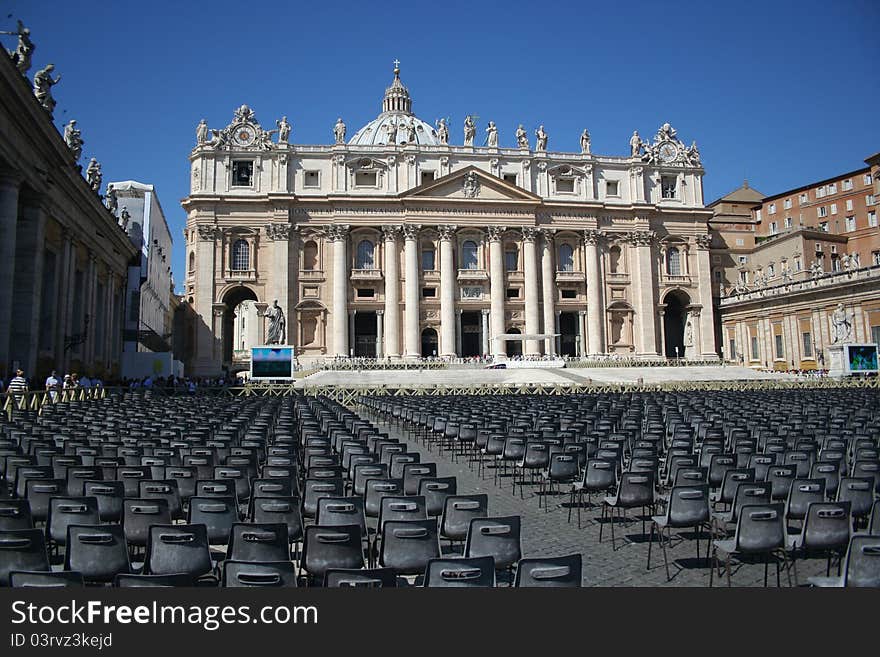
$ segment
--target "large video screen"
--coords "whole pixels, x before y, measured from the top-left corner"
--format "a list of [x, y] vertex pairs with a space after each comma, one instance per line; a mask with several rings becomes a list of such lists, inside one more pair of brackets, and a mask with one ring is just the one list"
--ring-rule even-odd
[[294, 369], [294, 348], [289, 346], [280, 347], [252, 347], [251, 362], [251, 379], [292, 379]]
[[850, 372], [870, 372], [878, 370], [878, 349], [876, 345], [848, 345], [848, 359]]

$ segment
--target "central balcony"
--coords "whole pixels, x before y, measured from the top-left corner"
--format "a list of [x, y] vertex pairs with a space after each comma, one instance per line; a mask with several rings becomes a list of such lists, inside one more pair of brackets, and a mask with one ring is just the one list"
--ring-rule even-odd
[[487, 281], [489, 277], [485, 269], [458, 269], [458, 281]]
[[350, 278], [353, 281], [377, 281], [382, 280], [383, 276], [382, 271], [378, 269], [351, 269]]
[[585, 280], [585, 274], [582, 272], [572, 270], [568, 271], [558, 270], [556, 273], [556, 282], [559, 283], [565, 282], [572, 283], [583, 283]]

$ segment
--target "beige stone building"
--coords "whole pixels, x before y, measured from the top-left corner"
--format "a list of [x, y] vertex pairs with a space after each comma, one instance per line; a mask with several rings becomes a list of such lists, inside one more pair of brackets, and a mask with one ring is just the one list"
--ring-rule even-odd
[[84, 179], [74, 155], [54, 125], [49, 111], [36, 100], [29, 80], [20, 74], [7, 56], [0, 57], [0, 376], [8, 382], [11, 371], [20, 366], [38, 387], [53, 368], [60, 374], [71, 370], [107, 379], [118, 376], [122, 337], [121, 324], [127, 266], [137, 251], [102, 200]]
[[708, 205], [715, 213], [710, 223], [713, 237], [713, 294], [718, 312], [718, 340], [725, 358], [757, 367], [779, 369], [824, 369], [826, 349], [832, 342], [830, 314], [842, 303], [853, 324], [853, 340], [860, 342], [880, 342], [880, 229], [878, 225], [878, 181], [880, 153], [865, 160], [870, 166], [768, 197], [764, 197], [746, 185]]
[[[464, 145], [454, 145], [445, 121], [432, 126], [413, 115], [410, 95], [396, 68], [378, 117], [348, 137], [341, 118], [332, 129], [332, 145], [294, 145], [286, 116], [277, 122], [277, 141], [259, 125], [252, 108], [241, 106], [225, 129], [211, 130], [202, 121], [191, 156], [191, 192], [182, 204], [187, 213], [185, 298], [196, 319], [185, 342], [194, 344], [193, 372], [206, 375], [247, 367], [244, 337], [254, 329], [252, 319], [236, 324], [242, 302], [252, 304], [261, 322], [258, 338], [266, 336], [266, 316], [276, 300], [286, 319], [282, 341], [296, 346], [301, 360], [356, 356], [396, 359], [490, 355], [618, 355], [648, 359], [679, 355], [697, 360], [717, 358], [713, 329], [707, 223], [712, 214], [703, 204], [702, 169], [696, 145], [686, 146], [668, 123], [661, 126], [651, 143], [622, 137], [622, 156], [592, 154], [587, 130], [580, 137], [580, 153], [548, 150], [547, 134], [540, 128], [532, 145], [524, 128], [510, 146], [500, 144], [497, 125], [476, 126], [469, 116], [464, 125]], [[485, 145], [477, 144], [476, 133], [486, 134]]]

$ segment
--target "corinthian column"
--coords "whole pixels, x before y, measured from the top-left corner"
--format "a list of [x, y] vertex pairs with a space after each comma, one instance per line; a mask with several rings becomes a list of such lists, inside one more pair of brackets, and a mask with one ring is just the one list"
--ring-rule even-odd
[[711, 270], [709, 249], [711, 244], [711, 235], [706, 234], [697, 236], [696, 241], [697, 277], [698, 293], [702, 310], [699, 314], [697, 319], [699, 327], [699, 342], [695, 342], [696, 350], [702, 359], [713, 359], [717, 358], [715, 338], [711, 286]]
[[587, 340], [582, 342], [586, 342], [588, 351], [590, 355], [605, 353], [604, 335], [605, 315], [603, 307], [603, 284], [599, 248], [604, 235], [598, 230], [586, 230], [584, 236], [587, 288]]
[[657, 356], [655, 324], [655, 306], [654, 295], [655, 289], [653, 277], [653, 259], [651, 253], [651, 246], [655, 236], [652, 231], [638, 231], [630, 234], [629, 238], [634, 252], [633, 296], [635, 313], [635, 338], [636, 350], [638, 354], [649, 356]]
[[[542, 232], [543, 237], [541, 258], [542, 274], [543, 320], [543, 333], [556, 333], [555, 320], [555, 274], [553, 260], [554, 245], [553, 240], [553, 231], [545, 228]], [[555, 355], [555, 338], [546, 338], [544, 350], [545, 354]]]
[[456, 226], [452, 225], [440, 225], [438, 229], [440, 240], [440, 332], [440, 355], [444, 357], [452, 357], [456, 356], [455, 339], [455, 292], [456, 272], [454, 267], [453, 242]]
[[401, 227], [392, 225], [386, 225], [382, 227], [385, 247], [385, 342], [384, 356], [392, 358], [400, 358], [400, 350], [399, 329], [400, 325], [399, 272], [399, 257], [397, 243], [397, 236]]
[[349, 357], [348, 315], [347, 311], [348, 303], [348, 265], [347, 246], [349, 229], [349, 225], [330, 225], [327, 230], [328, 236], [333, 245], [333, 280], [332, 291], [333, 348], [335, 356]]
[[419, 283], [418, 260], [418, 237], [421, 226], [408, 224], [403, 226], [405, 245], [405, 358], [418, 358], [421, 354], [421, 348], [419, 332]]
[[489, 256], [491, 332], [490, 340], [492, 355], [502, 357], [506, 356], [506, 341], [497, 339], [495, 337], [505, 332], [504, 309], [504, 300], [505, 296], [504, 283], [503, 253], [501, 239], [505, 228], [498, 226], [488, 226]]
[[[522, 227], [522, 233], [524, 264], [525, 310], [525, 330], [527, 334], [536, 334], [540, 332], [538, 277], [537, 255], [535, 241], [538, 231], [535, 227]], [[540, 355], [539, 341], [534, 339], [526, 339], [525, 344], [525, 355]]]
[[271, 248], [273, 269], [269, 298], [265, 299], [270, 305], [276, 299], [285, 317], [285, 330], [282, 339], [282, 344], [292, 344], [291, 334], [296, 335], [297, 331], [291, 320], [292, 316], [289, 303], [289, 281], [290, 273], [294, 268], [290, 266], [290, 238], [293, 232], [293, 226], [288, 223], [272, 223], [266, 225], [265, 229], [267, 237], [273, 243]]

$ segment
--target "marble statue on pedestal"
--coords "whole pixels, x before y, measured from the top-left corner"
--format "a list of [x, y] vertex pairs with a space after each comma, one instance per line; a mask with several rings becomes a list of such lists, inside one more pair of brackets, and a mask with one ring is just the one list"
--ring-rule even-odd
[[397, 141], [398, 125], [392, 120], [386, 125], [387, 137], [387, 145], [396, 145]]
[[544, 126], [542, 125], [535, 131], [536, 139], [536, 151], [547, 151], [548, 135], [544, 130]]
[[629, 142], [631, 150], [631, 157], [639, 157], [641, 154], [643, 146], [643, 143], [638, 133], [638, 131], [634, 131], [632, 136]]
[[17, 20], [17, 30], [14, 32], [0, 32], [4, 34], [16, 35], [19, 39], [16, 49], [12, 51], [8, 51], [13, 63], [21, 74], [25, 76], [31, 65], [32, 57], [35, 47], [30, 38], [30, 30], [24, 26], [21, 20]]
[[447, 123], [445, 119], [441, 117], [436, 123], [438, 137], [441, 144], [448, 144], [449, 132]]
[[840, 344], [853, 341], [853, 327], [852, 316], [847, 313], [842, 303], [838, 303], [836, 308], [832, 314], [830, 320], [831, 324], [832, 344]]
[[528, 149], [529, 145], [527, 133], [522, 124], [520, 124], [517, 129], [515, 135], [518, 146], [522, 149]]
[[208, 127], [205, 119], [202, 119], [198, 124], [196, 133], [197, 137], [197, 145], [201, 146], [207, 143]]
[[283, 311], [278, 305], [278, 301], [274, 299], [272, 307], [266, 310], [264, 315], [269, 321], [266, 344], [284, 344], [284, 339], [285, 320]]
[[58, 83], [61, 79], [61, 74], [56, 78], [52, 79], [52, 73], [55, 67], [50, 63], [43, 69], [37, 72], [34, 77], [33, 88], [35, 96], [42, 106], [51, 114], [53, 113], [56, 103], [51, 93], [51, 87]]
[[489, 121], [488, 127], [486, 129], [487, 136], [486, 141], [486, 146], [492, 148], [497, 148], [498, 144], [498, 130], [494, 122], [495, 121]]
[[471, 115], [466, 115], [464, 123], [464, 146], [473, 146], [474, 139], [475, 137], [476, 127]]
[[105, 197], [106, 204], [109, 211], [115, 216], [118, 209], [118, 202], [116, 190], [111, 186], [113, 185], [108, 185], [107, 191]]
[[345, 124], [339, 116], [333, 130], [336, 144], [342, 144], [345, 142], [346, 128]]
[[590, 135], [587, 129], [585, 128], [580, 137], [580, 145], [582, 154], [590, 154]]
[[119, 219], [119, 224], [126, 233], [128, 230], [128, 226], [130, 219], [130, 214], [126, 206], [122, 206]]
[[407, 135], [406, 139], [407, 143], [413, 144], [417, 143], [417, 136], [416, 127], [413, 119], [410, 119], [409, 123], [405, 125], [406, 135]]
[[278, 126], [278, 144], [288, 144], [291, 131], [291, 126], [287, 120], [286, 116], [283, 116], [280, 121], [276, 121], [276, 125]]
[[90, 160], [86, 173], [86, 178], [87, 182], [94, 192], [98, 192], [101, 186], [102, 178], [101, 166], [93, 156]]
[[81, 131], [76, 128], [76, 120], [70, 120], [65, 126], [63, 136], [64, 140], [74, 157], [75, 161], [79, 162], [82, 152], [82, 146], [85, 144], [81, 137]]

